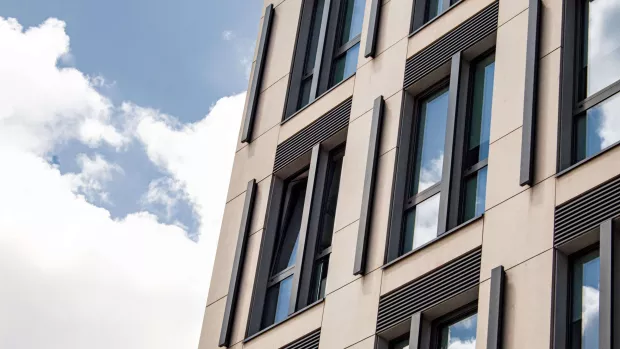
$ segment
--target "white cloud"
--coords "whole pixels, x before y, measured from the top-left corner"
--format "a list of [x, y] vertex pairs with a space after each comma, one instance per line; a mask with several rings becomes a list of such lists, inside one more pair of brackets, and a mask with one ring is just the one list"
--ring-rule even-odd
[[[180, 125], [174, 118], [128, 103], [118, 109], [96, 89], [106, 80], [86, 76], [74, 68], [58, 68], [57, 63], [71, 52], [64, 22], [53, 19], [25, 31], [16, 20], [0, 18], [0, 132], [0, 161], [4, 164], [0, 182], [0, 254], [0, 347], [13, 349], [56, 348], [125, 349], [196, 348], [198, 340], [211, 271], [244, 98], [240, 95], [220, 100], [202, 121], [186, 126]], [[100, 155], [76, 157], [80, 172], [61, 175], [57, 167], [45, 160], [59, 144], [77, 141], [92, 147], [107, 145], [119, 149], [132, 140], [130, 135], [136, 131], [153, 161], [168, 173], [169, 177], [144, 196], [149, 200], [166, 202], [166, 196], [182, 190], [199, 214], [204, 241], [198, 244], [188, 240], [181, 224], [163, 224], [149, 212], [135, 212], [122, 219], [113, 219], [108, 211], [87, 201], [94, 198], [105, 199], [105, 184], [122, 176], [123, 170], [111, 160]], [[127, 119], [122, 129], [114, 120], [121, 117]], [[166, 190], [158, 197], [158, 189]]]
[[166, 212], [166, 218], [170, 220], [174, 213], [175, 208], [181, 200], [182, 200], [187, 196], [184, 190], [181, 182], [170, 177], [163, 177], [154, 180], [149, 183], [149, 187], [147, 193], [144, 194], [142, 198], [142, 203], [145, 205], [159, 205], [163, 206]]
[[231, 31], [229, 30], [225, 30], [227, 31], [222, 32], [222, 39], [228, 41], [229, 41], [235, 38], [235, 34]]

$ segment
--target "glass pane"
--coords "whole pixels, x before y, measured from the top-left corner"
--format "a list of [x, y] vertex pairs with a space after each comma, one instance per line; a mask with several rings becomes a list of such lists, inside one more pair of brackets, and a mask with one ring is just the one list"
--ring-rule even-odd
[[390, 344], [390, 349], [408, 349], [409, 347], [409, 339], [407, 338], [404, 339], [395, 341], [394, 342]]
[[345, 0], [343, 9], [344, 13], [342, 25], [342, 32], [340, 41], [338, 46], [342, 46], [361, 33], [363, 20], [365, 1], [363, 0]]
[[600, 265], [599, 252], [596, 251], [575, 261], [573, 268], [573, 286], [571, 325], [571, 348], [576, 349], [599, 349], [598, 337], [599, 327], [599, 301], [600, 279]]
[[577, 161], [579, 161], [596, 154], [602, 150], [619, 141], [620, 141], [620, 93], [590, 109], [583, 115], [576, 118], [575, 131], [576, 135], [575, 139], [576, 143], [575, 155]]
[[342, 56], [335, 61], [334, 64], [333, 76], [331, 85], [333, 86], [344, 80], [352, 75], [356, 72], [357, 63], [359, 52], [359, 43], [352, 47]]
[[586, 40], [583, 44], [584, 54], [583, 53], [582, 80], [586, 83], [583, 87], [585, 90], [580, 97], [584, 98], [592, 95], [620, 79], [620, 32], [617, 25], [620, 8], [620, 2], [613, 0], [592, 0], [584, 2], [587, 7], [587, 15], [584, 27], [587, 32], [585, 36]]
[[294, 265], [297, 252], [298, 240], [307, 182], [307, 178], [300, 178], [289, 183], [287, 189], [282, 211], [281, 216], [280, 232], [278, 238], [274, 258], [274, 263], [272, 268], [271, 275], [275, 275], [284, 270]]
[[465, 168], [470, 167], [483, 160], [488, 158], [490, 132], [491, 112], [493, 92], [494, 72], [494, 57], [489, 57], [476, 65], [475, 69], [474, 86], [471, 115], [469, 122], [469, 133], [467, 141], [468, 145], [467, 150]]
[[464, 222], [480, 215], [485, 211], [486, 188], [487, 174], [487, 167], [484, 167], [475, 174], [469, 177], [465, 181], [465, 192], [463, 204], [463, 213], [460, 221]]
[[405, 222], [405, 226], [403, 238], [403, 245], [401, 253], [403, 254], [412, 250], [432, 240], [437, 237], [438, 215], [440, 198], [440, 194], [436, 194], [430, 198], [420, 203], [413, 209], [406, 213]]
[[313, 273], [313, 285], [311, 291], [311, 297], [310, 302], [314, 302], [325, 297], [325, 290], [328, 271], [329, 263], [329, 258], [327, 257], [316, 263]]
[[307, 49], [306, 58], [304, 69], [304, 75], [312, 73], [315, 66], [316, 56], [319, 39], [320, 30], [323, 14], [324, 0], [317, 0], [316, 3], [313, 15], [311, 28], [310, 31], [310, 35]]
[[415, 163], [413, 178], [410, 182], [410, 197], [424, 190], [441, 181], [442, 174], [444, 149], [448, 107], [448, 90], [446, 89], [422, 102], [419, 120]]
[[334, 222], [337, 204], [343, 157], [338, 155], [338, 158], [333, 160], [330, 165], [329, 174], [327, 181], [327, 189], [322, 216], [319, 245], [318, 247], [318, 251], [322, 251], [331, 246], [334, 227]]
[[310, 102], [310, 96], [312, 81], [312, 76], [311, 76], [306, 79], [302, 81], [300, 91], [300, 97], [299, 102], [298, 109], [300, 109], [305, 106]]
[[476, 344], [477, 314], [474, 314], [445, 327], [440, 330], [440, 349], [456, 349], [475, 348]]
[[289, 306], [291, 295], [291, 291], [293, 276], [291, 276], [276, 284], [270, 287], [267, 291], [262, 320], [262, 328], [263, 328], [282, 321], [288, 316]]
[[443, 12], [442, 5], [443, 1], [441, 0], [428, 0], [426, 13], [425, 22], [424, 20], [425, 23], [431, 20], [436, 17]]

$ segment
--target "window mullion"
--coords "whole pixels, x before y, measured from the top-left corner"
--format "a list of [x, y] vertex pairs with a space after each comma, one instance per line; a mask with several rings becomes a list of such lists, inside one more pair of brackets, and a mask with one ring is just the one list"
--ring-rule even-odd
[[573, 111], [573, 115], [576, 116], [581, 113], [586, 111], [591, 108], [594, 107], [620, 92], [620, 79], [614, 83], [608, 86], [602, 90], [591, 96], [586, 99], [577, 105]]
[[322, 69], [324, 53], [325, 49], [326, 42], [328, 42], [327, 37], [329, 25], [330, 11], [332, 4], [332, 0], [325, 0], [322, 16], [320, 32], [319, 33], [319, 41], [318, 41], [313, 77], [310, 93], [310, 101], [314, 100], [317, 96], [317, 93], [319, 85], [319, 79], [321, 75], [320, 73]]
[[444, 152], [443, 165], [443, 171], [440, 188], [441, 193], [440, 198], [438, 224], [438, 229], [437, 236], [441, 235], [447, 231], [447, 226], [450, 197], [452, 196], [450, 192], [451, 186], [453, 156], [455, 143], [457, 109], [459, 98], [459, 90], [461, 70], [462, 53], [458, 52], [452, 56], [448, 102], [448, 112], [446, 128]]
[[614, 260], [613, 256], [614, 244], [613, 220], [606, 220], [600, 226], [600, 270], [599, 327], [599, 348], [612, 348], [613, 322], [613, 268]]

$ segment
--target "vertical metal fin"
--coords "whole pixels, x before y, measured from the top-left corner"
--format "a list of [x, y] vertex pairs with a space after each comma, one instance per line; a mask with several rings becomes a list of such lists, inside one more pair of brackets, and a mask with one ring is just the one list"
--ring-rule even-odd
[[375, 56], [380, 21], [381, 9], [382, 0], [372, 0], [369, 20], [368, 27], [368, 31], [366, 41], [365, 53], [364, 57], [367, 58]]
[[488, 330], [487, 335], [487, 349], [502, 349], [503, 318], [504, 308], [504, 294], [505, 272], [503, 266], [498, 266], [491, 271], [491, 286], [489, 302]]

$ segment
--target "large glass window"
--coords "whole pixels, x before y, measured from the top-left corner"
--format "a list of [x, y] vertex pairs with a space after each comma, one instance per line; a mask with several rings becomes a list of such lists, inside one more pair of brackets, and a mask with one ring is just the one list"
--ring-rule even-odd
[[594, 251], [574, 260], [572, 267], [571, 284], [571, 303], [570, 338], [569, 342], [571, 349], [599, 349], [599, 301], [600, 279], [600, 260], [598, 251]]
[[334, 60], [335, 61], [330, 85], [332, 86], [342, 81], [352, 75], [356, 71], [359, 52], [365, 1], [363, 0], [344, 0], [343, 9], [341, 10], [342, 16], [340, 22], [340, 26]]
[[448, 88], [443, 88], [423, 99], [420, 104], [420, 108], [417, 120], [417, 137], [411, 171], [409, 178], [408, 200], [406, 206], [401, 253], [405, 253], [414, 249], [437, 237], [437, 230], [440, 196], [440, 183], [442, 179], [447, 116], [448, 112]]
[[456, 4], [460, 0], [416, 0], [414, 3], [414, 8], [412, 29], [415, 31], [424, 25], [448, 10], [452, 5]]
[[494, 79], [494, 55], [484, 59], [475, 65], [474, 72], [473, 92], [467, 129], [464, 165], [464, 185], [463, 200], [460, 221], [461, 223], [484, 213], [485, 208], [487, 169], [489, 151], [490, 127]]
[[438, 337], [438, 344], [436, 349], [451, 349], [476, 348], [477, 313], [472, 314], [468, 314], [449, 321], [446, 323], [440, 325], [437, 331]]
[[574, 31], [577, 49], [575, 60], [575, 82], [573, 114], [573, 127], [572, 163], [586, 159], [615, 144], [620, 142], [620, 99], [617, 94], [620, 90], [620, 32], [616, 24], [620, 18], [620, 1], [614, 0], [583, 0], [577, 14], [577, 25]]

